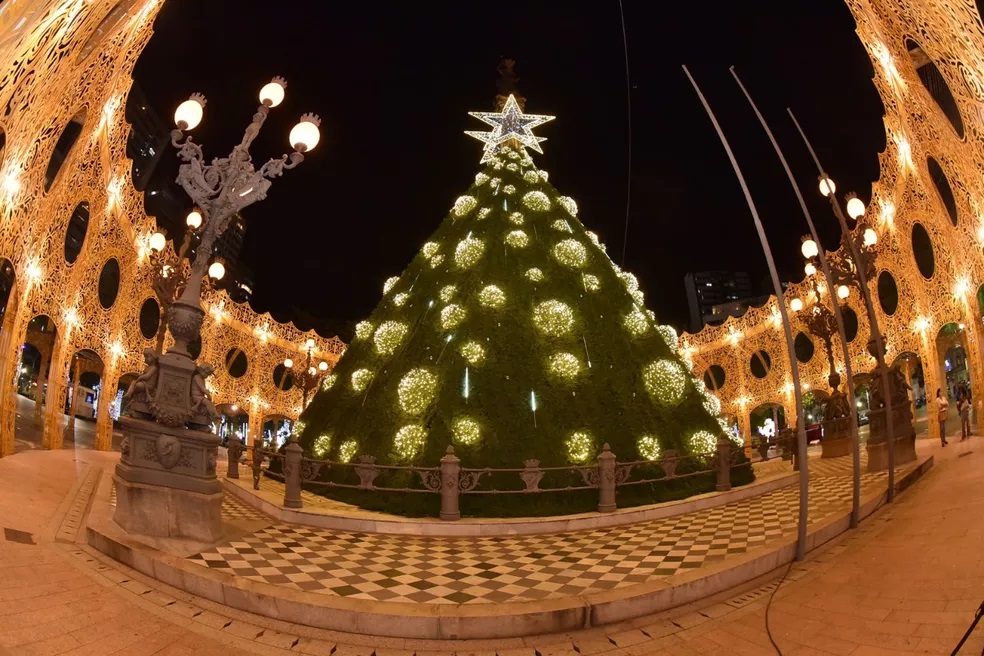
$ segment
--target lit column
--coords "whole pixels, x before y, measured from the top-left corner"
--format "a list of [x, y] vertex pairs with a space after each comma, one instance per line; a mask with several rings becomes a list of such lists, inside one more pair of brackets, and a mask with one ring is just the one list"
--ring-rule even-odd
[[15, 293], [21, 285], [16, 285], [15, 291], [10, 294], [10, 300], [6, 312], [2, 332], [0, 332], [0, 389], [0, 456], [12, 455], [14, 451], [16, 424], [17, 380], [21, 346], [24, 342], [30, 317], [28, 315], [29, 310], [26, 306], [26, 290], [21, 293]]
[[74, 442], [75, 438], [75, 425], [78, 401], [80, 383], [81, 367], [81, 359], [77, 354], [73, 361], [72, 374], [72, 387], [68, 413], [68, 420], [65, 427], [64, 435], [64, 439], [70, 441]]
[[902, 370], [904, 374], [906, 383], [909, 388], [909, 396], [912, 415], [915, 416], [914, 391], [912, 385], [912, 378], [913, 370], [911, 360], [908, 356], [904, 358]]
[[115, 392], [119, 381], [118, 368], [115, 356], [111, 356], [111, 365], [104, 367], [103, 374], [100, 381], [101, 387], [96, 415], [96, 431], [94, 449], [102, 451], [112, 450], [113, 420], [109, 412], [109, 405], [115, 398]]
[[940, 433], [937, 419], [936, 390], [945, 387], [945, 377], [941, 379], [940, 374], [939, 357], [935, 337], [930, 335], [931, 327], [927, 327], [923, 332], [922, 339], [922, 350], [920, 357], [923, 364], [923, 372], [925, 385], [926, 405], [926, 412], [929, 437], [940, 440]]
[[59, 331], [56, 337], [56, 341], [49, 367], [48, 388], [44, 412], [43, 441], [45, 448], [55, 450], [62, 448], [64, 437], [64, 409], [66, 399], [69, 363], [65, 352], [69, 349], [67, 331]]
[[44, 404], [45, 391], [45, 385], [47, 381], [47, 370], [50, 365], [50, 353], [46, 347], [40, 347], [39, 367], [35, 391], [35, 405], [33, 419], [33, 424], [36, 429], [42, 427], [42, 416]]

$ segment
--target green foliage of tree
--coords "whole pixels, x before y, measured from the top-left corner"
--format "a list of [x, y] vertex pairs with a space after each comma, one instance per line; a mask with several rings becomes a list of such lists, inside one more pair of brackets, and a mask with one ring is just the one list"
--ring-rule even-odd
[[[558, 194], [523, 149], [505, 148], [495, 155], [399, 278], [387, 281], [383, 298], [370, 316], [357, 327], [355, 338], [304, 414], [301, 443], [307, 453], [339, 461], [370, 454], [378, 463], [435, 466], [451, 444], [465, 467], [522, 468], [526, 459], [538, 459], [542, 467], [592, 463], [606, 442], [620, 461], [649, 459], [669, 450], [683, 454], [708, 452], [722, 433], [716, 402], [678, 357], [675, 331], [659, 324], [645, 305], [635, 277], [621, 270], [606, 256], [605, 247], [578, 220], [575, 202]], [[477, 514], [497, 514], [493, 504], [488, 505]], [[345, 493], [346, 498], [360, 504], [359, 494]], [[523, 486], [516, 474], [508, 485]], [[521, 507], [529, 497], [512, 497]], [[404, 484], [419, 487], [408, 475]]]

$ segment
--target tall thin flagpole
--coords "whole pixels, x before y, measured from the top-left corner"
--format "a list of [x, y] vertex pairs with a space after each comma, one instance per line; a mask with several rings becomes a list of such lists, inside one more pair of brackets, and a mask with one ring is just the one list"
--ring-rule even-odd
[[788, 177], [810, 230], [811, 237], [818, 246], [818, 254], [832, 306], [841, 343], [845, 369], [848, 401], [850, 408], [851, 433], [853, 456], [853, 478], [851, 528], [856, 528], [860, 520], [860, 448], [855, 400], [853, 373], [842, 313], [835, 296], [835, 285], [828, 261], [811, 216], [795, 178], [775, 138], [763, 116], [732, 65], [729, 70], [746, 97], [768, 137]]
[[797, 458], [800, 465], [799, 474], [800, 492], [796, 560], [804, 559], [806, 548], [806, 533], [808, 518], [808, 480], [807, 446], [802, 398], [802, 391], [797, 361], [795, 357], [792, 333], [786, 305], [771, 249], [757, 210], [743, 175], [727, 140], [714, 114], [696, 82], [684, 64], [683, 69], [695, 90], [719, 137], [736, 174], [752, 216], [768, 265], [782, 321], [793, 380], [797, 419]]
[[[875, 312], [859, 250], [847, 225], [842, 209], [832, 189], [829, 197], [834, 213], [840, 224], [844, 240], [849, 246], [857, 274], [861, 294], [866, 307], [872, 338], [875, 343], [875, 355], [880, 373], [883, 400], [885, 404], [888, 459], [888, 477], [887, 502], [892, 502], [895, 494], [895, 438], [892, 402], [888, 378], [888, 370], [884, 357], [886, 351], [884, 341]], [[824, 179], [829, 179], [804, 131], [796, 119], [791, 109], [787, 108], [788, 113], [801, 136], [817, 167], [820, 176]]]

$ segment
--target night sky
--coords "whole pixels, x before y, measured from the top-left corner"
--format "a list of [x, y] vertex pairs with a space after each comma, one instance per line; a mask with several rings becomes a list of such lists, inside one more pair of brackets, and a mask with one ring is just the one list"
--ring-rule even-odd
[[[269, 197], [243, 211], [248, 227], [243, 255], [255, 272], [253, 308], [288, 319], [295, 308], [343, 323], [363, 319], [379, 300], [384, 279], [400, 273], [478, 172], [481, 144], [461, 132], [486, 128], [466, 112], [493, 110], [497, 62], [504, 56], [515, 59], [528, 112], [558, 116], [536, 132], [549, 139], [534, 159], [558, 190], [578, 201], [582, 223], [602, 237], [613, 260], [638, 275], [649, 306], [662, 321], [684, 327], [688, 311], [682, 278], [689, 271], [713, 269], [748, 270], [756, 281], [766, 276], [765, 260], [740, 188], [722, 146], [680, 66], [686, 63], [706, 94], [737, 154], [768, 232], [782, 278], [799, 281], [803, 275], [798, 239], [807, 229], [793, 193], [764, 133], [727, 70], [734, 64], [771, 125], [803, 189], [827, 247], [836, 245], [834, 218], [816, 190], [816, 171], [784, 110], [791, 105], [840, 191], [856, 190], [867, 203], [885, 141], [881, 102], [871, 81], [872, 68], [847, 7], [836, 0], [718, 3], [624, 0], [631, 88], [631, 197], [627, 247], [624, 239], [630, 139], [622, 22], [617, 0], [586, 2], [465, 3], [460, 1], [331, 3], [313, 0], [272, 3], [258, 0], [167, 0], [156, 22], [154, 36], [138, 62], [135, 77], [167, 121], [176, 105], [195, 90], [208, 96], [205, 119], [195, 133], [209, 157], [226, 155], [239, 139], [256, 106], [258, 88], [276, 74], [288, 78], [287, 100], [274, 110], [252, 152], [257, 163], [287, 151], [287, 133], [303, 111], [322, 116], [322, 141], [303, 165], [274, 182]], [[161, 165], [158, 175], [173, 176], [176, 164]]]

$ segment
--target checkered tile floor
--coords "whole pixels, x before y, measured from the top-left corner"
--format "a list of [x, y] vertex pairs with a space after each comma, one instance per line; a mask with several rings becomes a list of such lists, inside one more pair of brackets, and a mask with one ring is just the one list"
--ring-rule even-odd
[[[317, 593], [378, 601], [437, 604], [467, 604], [517, 602], [562, 597], [641, 583], [654, 578], [665, 577], [762, 546], [770, 540], [796, 532], [798, 488], [790, 487], [759, 497], [687, 515], [611, 529], [550, 535], [486, 538], [432, 538], [349, 533], [277, 523], [245, 537], [189, 558], [190, 562], [254, 580]], [[820, 476], [811, 479], [809, 521], [817, 522], [850, 504], [851, 492], [850, 477]], [[885, 474], [863, 474], [862, 486], [884, 485]]]

